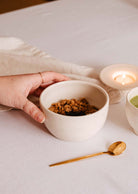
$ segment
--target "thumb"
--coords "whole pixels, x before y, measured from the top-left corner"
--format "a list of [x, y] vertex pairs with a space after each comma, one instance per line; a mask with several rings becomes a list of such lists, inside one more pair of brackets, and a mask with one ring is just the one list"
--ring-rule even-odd
[[40, 123], [43, 123], [45, 119], [45, 115], [44, 114], [37, 106], [27, 99], [26, 98], [26, 102], [23, 107], [23, 111], [27, 113], [29, 115], [35, 120]]

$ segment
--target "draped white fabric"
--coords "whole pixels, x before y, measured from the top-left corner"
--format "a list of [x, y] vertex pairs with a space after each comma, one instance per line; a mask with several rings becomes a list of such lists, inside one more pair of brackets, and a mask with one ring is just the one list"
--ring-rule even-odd
[[[52, 57], [44, 52], [39, 50], [39, 49], [28, 44], [17, 38], [11, 37], [0, 37], [0, 76], [9, 75], [21, 74], [28, 73], [35, 73], [43, 71], [54, 71], [66, 74], [68, 76], [73, 79], [85, 80], [90, 82], [95, 83], [105, 88], [109, 95], [110, 99], [110, 104], [116, 103], [120, 102], [123, 97], [124, 97], [124, 93], [115, 89], [109, 87], [102, 83], [99, 79], [98, 71], [97, 73], [95, 69], [96, 68], [85, 66], [81, 66], [71, 63], [64, 62], [58, 59]], [[7, 110], [11, 110], [11, 108], [0, 105], [0, 111], [2, 112]], [[36, 97], [34, 97], [35, 99], [36, 101]], [[33, 100], [32, 96], [31, 99]]]

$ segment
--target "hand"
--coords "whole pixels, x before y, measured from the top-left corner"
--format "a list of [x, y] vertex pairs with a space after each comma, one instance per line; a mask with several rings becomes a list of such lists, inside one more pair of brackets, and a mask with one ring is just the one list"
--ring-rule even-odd
[[44, 113], [34, 104], [30, 101], [27, 98], [29, 94], [34, 94], [38, 96], [39, 96], [43, 89], [49, 85], [50, 85], [56, 82], [64, 81], [69, 80], [69, 78], [61, 74], [54, 72], [40, 72], [42, 73], [30, 74], [20, 75], [8, 76], [4, 76], [0, 77], [0, 104], [20, 109], [27, 113], [29, 115], [38, 122], [43, 123], [45, 119]]

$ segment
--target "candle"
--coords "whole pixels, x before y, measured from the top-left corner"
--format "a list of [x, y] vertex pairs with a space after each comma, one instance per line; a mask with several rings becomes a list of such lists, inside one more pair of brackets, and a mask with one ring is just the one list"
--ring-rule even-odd
[[129, 72], [123, 71], [118, 71], [120, 72], [116, 72], [113, 74], [113, 78], [114, 80], [122, 85], [132, 84], [132, 83], [136, 81], [135, 75]]
[[138, 86], [138, 66], [131, 65], [127, 64], [113, 64], [115, 65], [110, 65], [104, 68], [100, 73], [100, 78], [102, 81], [102, 82], [111, 87], [116, 89], [123, 90], [127, 90]]

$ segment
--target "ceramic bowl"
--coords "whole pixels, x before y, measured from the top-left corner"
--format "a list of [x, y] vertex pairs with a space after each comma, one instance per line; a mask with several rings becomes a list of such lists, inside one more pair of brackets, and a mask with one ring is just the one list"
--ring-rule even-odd
[[126, 97], [126, 108], [125, 108], [126, 110], [126, 114], [128, 121], [130, 125], [133, 129], [135, 134], [138, 135], [138, 108], [135, 107], [130, 101], [133, 97], [138, 96], [138, 87], [131, 89], [128, 93]]
[[[54, 84], [45, 89], [42, 93], [40, 97], [40, 105], [43, 111], [46, 116], [45, 125], [50, 132], [56, 137], [62, 140], [71, 141], [82, 141], [90, 138], [102, 128], [106, 120], [108, 111], [109, 103], [109, 98], [107, 92], [101, 87], [97, 85], [83, 81], [73, 80], [69, 80], [71, 81], [65, 81]], [[73, 98], [78, 99], [82, 98], [86, 98], [91, 105], [95, 105], [99, 109], [97, 112], [86, 115], [80, 116], [68, 116], [55, 113], [49, 110], [50, 105], [63, 99], [71, 99]]]

